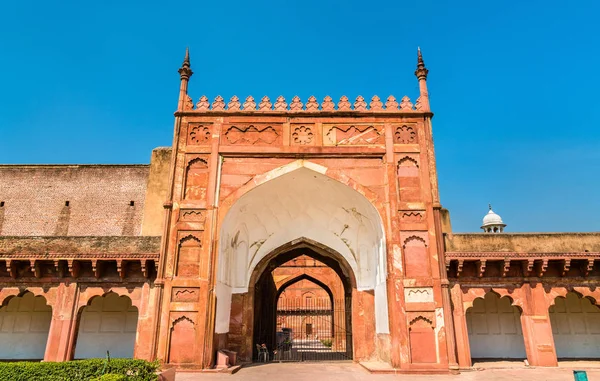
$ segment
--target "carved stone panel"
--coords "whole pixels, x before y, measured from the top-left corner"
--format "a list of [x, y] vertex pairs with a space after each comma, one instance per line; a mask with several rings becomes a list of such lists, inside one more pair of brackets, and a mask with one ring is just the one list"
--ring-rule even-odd
[[184, 193], [184, 198], [188, 200], [205, 200], [209, 174], [208, 157], [207, 155], [195, 155], [186, 157], [187, 161], [186, 169]]
[[211, 128], [210, 124], [190, 123], [188, 129], [188, 134], [187, 145], [206, 145], [210, 144], [211, 138]]
[[200, 289], [196, 287], [173, 287], [172, 292], [171, 302], [199, 302], [199, 293]]
[[408, 287], [404, 289], [405, 295], [405, 303], [430, 303], [434, 302], [433, 289], [432, 287], [414, 287], [408, 288]]
[[324, 145], [361, 145], [384, 144], [384, 133], [383, 126], [379, 125], [323, 125], [323, 135]]
[[310, 146], [315, 145], [316, 140], [315, 135], [314, 125], [310, 124], [291, 124], [291, 145], [295, 145]]
[[407, 210], [405, 211], [401, 211], [400, 214], [400, 221], [403, 223], [420, 223], [425, 222], [425, 211], [413, 210]]
[[223, 125], [223, 132], [224, 144], [241, 145], [253, 145], [257, 146], [280, 145], [282, 144], [282, 134], [283, 128], [282, 124], [278, 124], [256, 123], [252, 124], [244, 123], [238, 124]]
[[405, 124], [394, 127], [394, 142], [397, 144], [418, 144], [417, 130], [416, 125], [412, 124]]
[[204, 224], [206, 220], [206, 209], [180, 209], [179, 214], [179, 220], [182, 222], [194, 222], [201, 223], [202, 225], [200, 230], [204, 230]]

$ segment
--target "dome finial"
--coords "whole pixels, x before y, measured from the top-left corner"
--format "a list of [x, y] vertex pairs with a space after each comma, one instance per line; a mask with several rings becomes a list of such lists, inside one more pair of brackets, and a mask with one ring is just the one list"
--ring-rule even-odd
[[490, 202], [488, 205], [489, 209], [489, 211], [492, 211], [492, 207]]

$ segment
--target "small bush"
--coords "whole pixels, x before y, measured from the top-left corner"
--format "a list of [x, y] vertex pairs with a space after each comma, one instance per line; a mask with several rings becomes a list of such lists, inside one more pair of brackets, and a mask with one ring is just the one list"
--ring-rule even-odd
[[113, 377], [120, 376], [124, 376], [127, 378], [100, 378], [101, 381], [117, 381], [121, 380], [134, 381], [154, 381], [158, 379], [155, 373], [159, 366], [158, 362], [148, 362], [143, 360], [129, 359], [112, 359], [106, 364], [106, 359], [90, 359], [88, 360], [82, 360], [62, 362], [16, 362], [0, 363], [0, 380], [3, 381], [79, 381], [87, 381], [102, 376], [103, 371], [106, 372], [105, 377], [110, 374]]
[[332, 340], [330, 339], [323, 339], [321, 340], [320, 340], [323, 345], [327, 347], [332, 347]]

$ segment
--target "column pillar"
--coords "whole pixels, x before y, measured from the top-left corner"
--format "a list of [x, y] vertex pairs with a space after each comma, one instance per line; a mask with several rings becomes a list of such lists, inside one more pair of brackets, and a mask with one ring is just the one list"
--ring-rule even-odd
[[466, 318], [462, 296], [462, 292], [459, 284], [454, 284], [451, 289], [451, 296], [453, 307], [453, 320], [457, 351], [457, 357], [459, 368], [462, 369], [470, 368], [472, 366]]
[[73, 352], [71, 346], [73, 342], [72, 337], [76, 334], [75, 330], [77, 327], [77, 313], [76, 308], [78, 296], [78, 287], [76, 283], [66, 284], [60, 283], [57, 288], [56, 303], [52, 309], [52, 316], [44, 359], [44, 361], [50, 361], [57, 362], [70, 360]]
[[156, 295], [158, 291], [158, 287], [150, 287], [150, 283], [145, 283], [142, 288], [140, 303], [138, 310], [138, 317], [136, 337], [136, 341], [134, 349], [134, 358], [152, 361], [154, 353], [154, 330], [156, 322], [155, 319], [155, 309], [158, 308]]
[[525, 343], [525, 347], [529, 363], [533, 366], [544, 366], [551, 367], [558, 366], [556, 352], [548, 310], [549, 304], [546, 298], [546, 294], [541, 283], [534, 284], [524, 283], [522, 287], [525, 298], [523, 302], [523, 312], [521, 316], [522, 327]]

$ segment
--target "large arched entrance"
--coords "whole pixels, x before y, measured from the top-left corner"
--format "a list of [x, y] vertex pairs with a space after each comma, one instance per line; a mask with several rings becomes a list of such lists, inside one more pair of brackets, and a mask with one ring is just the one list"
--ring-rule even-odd
[[[262, 175], [224, 201], [225, 215], [219, 218], [220, 232], [216, 289], [217, 303], [215, 322], [215, 332], [219, 346], [235, 350], [244, 362], [256, 357], [258, 345], [265, 344], [274, 358], [273, 350], [281, 347], [282, 337], [288, 334], [282, 330], [277, 333], [277, 317], [301, 315], [303, 339], [344, 354], [344, 358], [360, 360], [376, 356], [376, 334], [389, 334], [386, 282], [385, 240], [381, 218], [377, 209], [365, 196], [369, 191], [350, 181], [343, 183], [327, 175], [327, 168], [301, 160]], [[284, 282], [278, 282], [276, 269], [298, 258], [309, 258], [317, 262], [337, 277], [341, 286], [339, 298], [324, 298], [318, 295], [328, 290], [317, 282], [308, 288], [314, 288], [323, 304], [317, 308], [309, 308], [309, 304], [293, 307], [285, 296], [292, 282], [284, 287]], [[335, 327], [324, 334], [329, 337], [323, 338], [313, 332], [330, 314], [333, 326], [339, 321], [337, 332]], [[352, 326], [361, 328], [361, 336], [351, 335]], [[281, 312], [277, 310], [278, 301], [282, 293], [284, 297]], [[334, 337], [347, 336], [335, 347]]]

